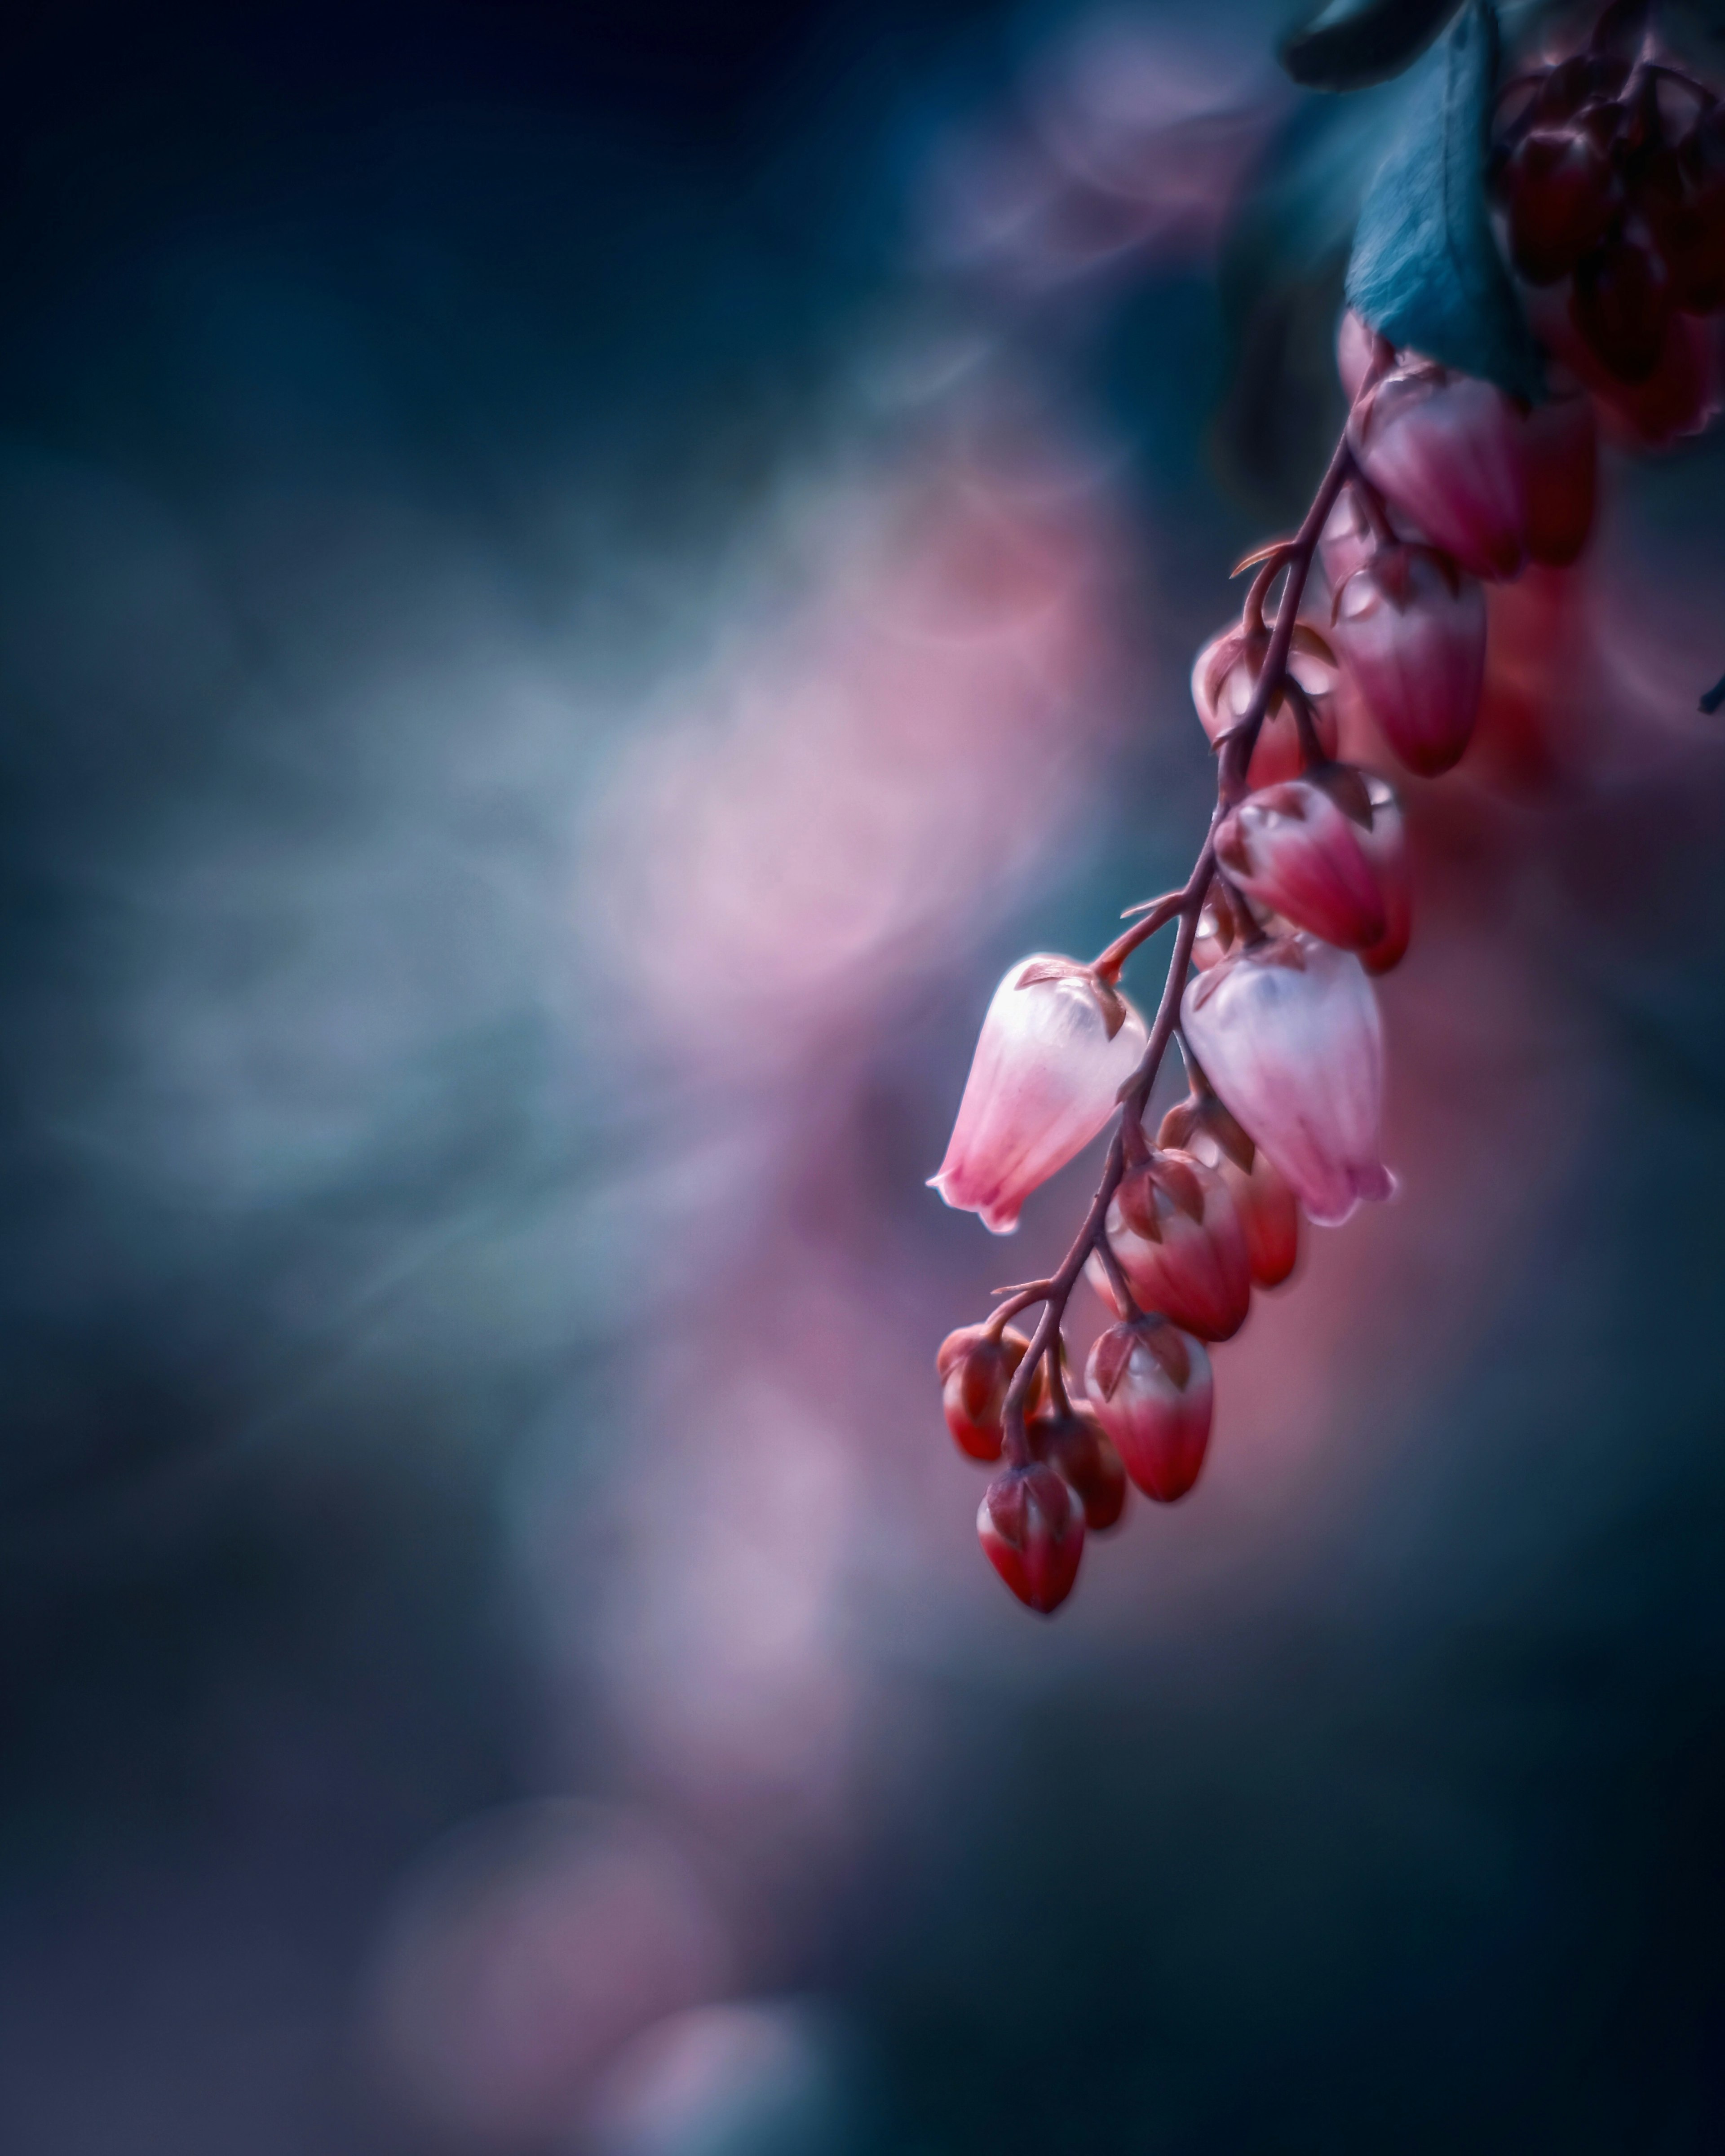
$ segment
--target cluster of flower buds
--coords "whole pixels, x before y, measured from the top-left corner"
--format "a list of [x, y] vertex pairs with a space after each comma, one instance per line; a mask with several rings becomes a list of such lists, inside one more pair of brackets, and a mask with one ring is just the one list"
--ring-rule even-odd
[[1492, 176], [1512, 263], [1527, 285], [1558, 298], [1567, 286], [1567, 305], [1535, 309], [1542, 335], [1555, 351], [1643, 439], [1663, 440], [1703, 424], [1717, 395], [1715, 341], [1705, 319], [1725, 310], [1725, 111], [1710, 90], [1655, 55], [1640, 6], [1609, 8], [1586, 49], [1521, 77], [1506, 87]]
[[[1052, 1276], [1009, 1290], [989, 1321], [950, 1334], [937, 1360], [950, 1431], [966, 1455], [995, 1466], [977, 1522], [983, 1549], [1016, 1596], [1046, 1614], [1071, 1592], [1086, 1537], [1122, 1520], [1129, 1483], [1160, 1504], [1192, 1491], [1209, 1445], [1213, 1348], [1240, 1333], [1255, 1294], [1280, 1286], [1296, 1268], [1303, 1220], [1333, 1226], [1394, 1188], [1380, 1154], [1384, 1043], [1374, 981], [1408, 950], [1412, 912], [1402, 809], [1384, 777], [1337, 757], [1345, 711], [1363, 708], [1393, 758], [1422, 779], [1447, 773], [1466, 752], [1480, 707], [1486, 660], [1486, 583], [1578, 559], [1594, 521], [1597, 436], [1591, 398], [1578, 389], [1528, 409], [1497, 388], [1392, 346], [1348, 313], [1337, 338], [1348, 424], [1301, 531], [1240, 564], [1256, 570], [1240, 616], [1203, 646], [1190, 685], [1200, 723], [1219, 755], [1218, 806], [1193, 875], [1089, 964], [1042, 953], [1011, 968], [990, 1003], [937, 1189], [999, 1234], [1013, 1231], [1027, 1195], [1119, 1117], [1100, 1185], [1077, 1239]], [[1515, 258], [1526, 275], [1573, 277], [1574, 317], [1598, 362], [1626, 381], [1646, 357], [1620, 321], [1630, 290], [1664, 293], [1660, 327], [1725, 297], [1725, 159], [1716, 106], [1692, 85], [1675, 137], [1666, 69], [1613, 56], [1622, 13], [1614, 9], [1594, 48], [1540, 75], [1498, 161]], [[1160, 1009], [1148, 1026], [1117, 986], [1125, 960], [1161, 927], [1179, 924]], [[1109, 1315], [1073, 1398], [1062, 1325], [1078, 1277], [1087, 1276]], [[1178, 1034], [1190, 1087], [1149, 1142], [1142, 1121], [1164, 1050]], [[1300, 613], [1314, 563], [1327, 581], [1327, 619]], [[1040, 1305], [1029, 1337], [1009, 1321]]]

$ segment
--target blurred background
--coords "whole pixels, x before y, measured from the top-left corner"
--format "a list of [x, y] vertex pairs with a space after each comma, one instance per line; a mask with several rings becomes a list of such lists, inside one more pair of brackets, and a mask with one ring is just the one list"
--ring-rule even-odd
[[1184, 682], [1240, 554], [1297, 518], [1343, 415], [1330, 354], [1350, 212], [1406, 91], [1304, 99], [1274, 69], [1275, 8], [892, 0], [80, 0], [0, 33], [0, 715], [4, 758], [0, 2144], [14, 2156], [714, 2156], [1725, 2148], [1724, 726], [1694, 707], [1725, 661], [1725, 454], [1717, 439], [1608, 472], [1601, 535], [1583, 567], [1494, 594], [1492, 685], [1480, 741], [1453, 780], [1409, 788], [1420, 896], [1414, 953], [1384, 988], [1399, 1202], [1327, 1234], [1218, 1361], [1219, 1433], [1193, 1499], [1132, 1512], [1051, 1625], [1018, 1609], [975, 1549], [978, 1479], [941, 1426], [934, 1346], [1064, 1248], [1095, 1171], [1075, 1163], [1001, 1245], [927, 1191], [996, 978], [1029, 949], [1089, 953], [1191, 860], [1213, 779]]

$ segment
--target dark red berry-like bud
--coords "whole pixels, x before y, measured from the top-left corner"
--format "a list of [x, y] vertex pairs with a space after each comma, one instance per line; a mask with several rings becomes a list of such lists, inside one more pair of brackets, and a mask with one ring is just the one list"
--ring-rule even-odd
[[1086, 1384], [1099, 1419], [1115, 1444], [1132, 1482], [1155, 1502], [1170, 1503], [1187, 1495], [1199, 1477], [1209, 1443], [1213, 1409], [1213, 1384], [1209, 1358], [1200, 1342], [1154, 1316], [1114, 1327], [1098, 1337], [1088, 1361]]
[[1576, 270], [1569, 306], [1575, 326], [1591, 351], [1615, 378], [1627, 384], [1647, 381], [1658, 366], [1672, 311], [1670, 277], [1662, 259], [1651, 249], [1626, 238], [1609, 241], [1589, 254]]
[[[1136, 1300], [1142, 1308], [1160, 1312], [1179, 1327], [1211, 1341], [1230, 1338], [1244, 1322], [1250, 1305], [1250, 1276], [1244, 1233], [1226, 1185], [1217, 1172], [1191, 1154], [1173, 1151], [1153, 1153], [1148, 1163], [1125, 1176], [1105, 1215], [1105, 1234]], [[1099, 1258], [1092, 1255], [1088, 1276], [1111, 1306], [1119, 1307], [1112, 1281]]]
[[968, 1457], [985, 1462], [999, 1459], [1003, 1445], [1002, 1414], [1009, 1386], [1029, 1343], [1023, 1334], [1008, 1327], [998, 1339], [990, 1339], [984, 1327], [976, 1326], [953, 1331], [942, 1342], [936, 1358], [947, 1421], [954, 1441]]
[[1050, 1405], [1027, 1424], [1027, 1436], [1034, 1456], [1054, 1467], [1070, 1486], [1082, 1507], [1086, 1529], [1098, 1533], [1110, 1529], [1120, 1521], [1127, 1502], [1127, 1474], [1116, 1448], [1105, 1434], [1092, 1407], [1086, 1402], [1076, 1402], [1064, 1409]]
[[1080, 1566], [1086, 1531], [1083, 1511], [1065, 1481], [1052, 1466], [1039, 1461], [1027, 1467], [1011, 1469], [992, 1481], [984, 1494], [978, 1515], [978, 1531], [982, 1547], [1001, 1578], [1021, 1602], [1042, 1614], [1050, 1614], [1070, 1594]]
[[1368, 479], [1430, 541], [1474, 575], [1507, 578], [1518, 573], [1526, 559], [1526, 504], [1516, 412], [1504, 394], [1489, 383], [1421, 367], [1400, 369], [1358, 401], [1349, 422], [1350, 439]]
[[1621, 188], [1607, 157], [1588, 136], [1567, 130], [1537, 129], [1525, 136], [1512, 151], [1503, 176], [1512, 254], [1518, 271], [1532, 284], [1553, 283], [1572, 273], [1581, 259], [1602, 239], [1620, 200]]
[[1579, 558], [1591, 532], [1597, 489], [1598, 434], [1589, 399], [1584, 394], [1557, 395], [1531, 410], [1522, 424], [1522, 443], [1527, 490], [1528, 552], [1532, 561], [1549, 567], [1567, 567]]
[[[1452, 562], [1429, 549], [1399, 547], [1383, 549], [1337, 593], [1336, 639], [1363, 697], [1394, 752], [1409, 769], [1432, 777], [1452, 767], [1466, 749], [1477, 714], [1484, 671], [1486, 623], [1483, 594], [1476, 580], [1461, 573]], [[1378, 931], [1361, 943], [1375, 942]]]
[[1250, 794], [1227, 815], [1216, 832], [1215, 856], [1235, 885], [1257, 904], [1341, 947], [1362, 950], [1380, 941], [1386, 926], [1383, 901], [1373, 870], [1360, 844], [1359, 827], [1322, 788], [1308, 780], [1291, 781]]

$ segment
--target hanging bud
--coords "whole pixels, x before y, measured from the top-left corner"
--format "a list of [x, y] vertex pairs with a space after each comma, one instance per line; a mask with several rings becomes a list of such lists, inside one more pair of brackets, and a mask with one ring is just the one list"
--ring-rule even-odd
[[1335, 1225], [1346, 1219], [1362, 1199], [1384, 1199], [1394, 1187], [1379, 1157], [1382, 1081], [1381, 1027], [1374, 995], [1358, 959], [1307, 934], [1296, 932], [1243, 949], [1187, 985], [1181, 1022], [1217, 1092], [1282, 1174], [1314, 1222]]
[[1585, 132], [1569, 129], [1534, 128], [1523, 136], [1508, 159], [1502, 185], [1507, 201], [1511, 252], [1518, 272], [1531, 284], [1550, 284], [1568, 275], [1602, 238], [1621, 203], [1623, 187], [1603, 149]]
[[1362, 843], [1374, 869], [1385, 909], [1385, 932], [1379, 942], [1359, 955], [1368, 972], [1378, 975], [1391, 970], [1406, 953], [1411, 933], [1411, 880], [1407, 859], [1404, 819], [1397, 797], [1387, 783], [1375, 773], [1362, 773], [1372, 817], [1368, 827], [1361, 833]]
[[[1250, 703], [1268, 646], [1269, 633], [1235, 625], [1219, 633], [1200, 651], [1190, 677], [1194, 702], [1208, 738], [1215, 745], [1242, 720]], [[1334, 756], [1339, 734], [1335, 692], [1341, 670], [1332, 649], [1309, 624], [1300, 623], [1294, 629], [1287, 670], [1296, 687], [1306, 694], [1319, 747], [1325, 757]], [[1292, 697], [1279, 689], [1258, 734], [1248, 770], [1248, 786], [1255, 788], [1298, 775], [1305, 763]]]
[[[1250, 1278], [1245, 1235], [1227, 1187], [1219, 1173], [1192, 1154], [1173, 1151], [1154, 1152], [1145, 1164], [1127, 1173], [1109, 1204], [1103, 1231], [1135, 1299], [1142, 1308], [1161, 1312], [1178, 1326], [1212, 1342], [1230, 1338], [1244, 1322], [1250, 1305]], [[1090, 1277], [1105, 1300], [1122, 1315], [1111, 1279], [1098, 1255], [1087, 1260]]]
[[1095, 1411], [1086, 1401], [1058, 1408], [1051, 1405], [1027, 1423], [1027, 1437], [1034, 1457], [1055, 1468], [1081, 1502], [1087, 1531], [1102, 1532], [1118, 1524], [1127, 1501], [1127, 1476], [1119, 1455], [1102, 1429]]
[[1527, 548], [1530, 560], [1550, 567], [1567, 567], [1579, 557], [1592, 529], [1597, 489], [1598, 434], [1591, 400], [1584, 394], [1557, 395], [1531, 409], [1522, 422], [1521, 434], [1527, 506]]
[[1255, 903], [1341, 947], [1368, 948], [1382, 939], [1386, 926], [1384, 906], [1373, 867], [1362, 845], [1359, 826], [1318, 786], [1307, 781], [1291, 781], [1252, 793], [1228, 814], [1216, 831], [1215, 856], [1232, 882]]
[[[1290, 1277], [1297, 1262], [1300, 1236], [1300, 1209], [1290, 1188], [1261, 1148], [1248, 1146], [1244, 1158], [1227, 1150], [1208, 1129], [1200, 1129], [1189, 1139], [1190, 1150], [1218, 1172], [1230, 1193], [1244, 1234], [1250, 1274], [1254, 1286], [1265, 1289], [1278, 1287]], [[1159, 1139], [1169, 1142], [1169, 1126], [1183, 1111], [1178, 1106], [1166, 1116]]]
[[1512, 578], [1525, 562], [1527, 514], [1516, 411], [1504, 394], [1490, 383], [1425, 367], [1399, 369], [1360, 400], [1349, 419], [1350, 440], [1367, 477], [1429, 540], [1476, 576]]
[[1368, 565], [1353, 573], [1336, 593], [1336, 639], [1365, 702], [1394, 752], [1408, 767], [1426, 777], [1452, 768], [1467, 746], [1477, 716], [1484, 676], [1486, 623], [1483, 592], [1474, 578], [1463, 576], [1446, 556], [1423, 547], [1398, 546], [1382, 549]]
[[1570, 293], [1569, 311], [1574, 327], [1600, 362], [1617, 381], [1633, 385], [1648, 381], [1658, 367], [1673, 309], [1670, 274], [1662, 258], [1652, 248], [1621, 236], [1607, 242], [1590, 254], [1576, 271]]
[[1137, 1067], [1148, 1039], [1142, 1019], [1122, 995], [1075, 961], [1041, 955], [1014, 965], [999, 983], [987, 1013], [945, 1160], [930, 1183], [954, 1209], [976, 1211], [991, 1232], [1005, 1235], [1015, 1229], [1024, 1198], [1090, 1143], [1113, 1113], [1119, 1087]]
[[985, 1492], [978, 1515], [978, 1534], [984, 1552], [1014, 1596], [1040, 1614], [1050, 1614], [1070, 1594], [1078, 1571], [1085, 1536], [1085, 1515], [1067, 1485], [1052, 1466], [1039, 1461], [1027, 1467], [1010, 1469], [992, 1481]]
[[1029, 1342], [1020, 1332], [1006, 1327], [998, 1338], [991, 1338], [985, 1326], [973, 1326], [952, 1332], [942, 1342], [936, 1358], [947, 1427], [960, 1450], [971, 1458], [987, 1462], [999, 1458], [1004, 1440], [1002, 1417], [1007, 1391]]
[[1153, 1315], [1113, 1327], [1099, 1337], [1089, 1358], [1085, 1383], [1098, 1418], [1117, 1449], [1132, 1481], [1151, 1499], [1168, 1504], [1183, 1497], [1195, 1484], [1205, 1455], [1212, 1420], [1213, 1383], [1209, 1359], [1201, 1342]]

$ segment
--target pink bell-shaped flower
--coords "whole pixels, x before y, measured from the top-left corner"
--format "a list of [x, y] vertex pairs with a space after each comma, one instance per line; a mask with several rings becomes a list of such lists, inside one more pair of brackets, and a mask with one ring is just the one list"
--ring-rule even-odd
[[[1250, 704], [1268, 646], [1269, 631], [1249, 631], [1238, 623], [1219, 633], [1199, 652], [1191, 675], [1191, 693], [1204, 732], [1213, 744], [1241, 721]], [[1294, 629], [1287, 671], [1308, 698], [1317, 740], [1324, 757], [1334, 756], [1339, 737], [1335, 692], [1341, 670], [1334, 651], [1308, 624], [1301, 622]], [[1260, 726], [1248, 770], [1248, 785], [1256, 788], [1299, 775], [1304, 762], [1291, 698], [1279, 690]]]
[[1336, 1225], [1348, 1218], [1361, 1200], [1386, 1199], [1394, 1187], [1379, 1155], [1383, 1062], [1381, 1027], [1375, 997], [1358, 959], [1304, 932], [1293, 932], [1241, 949], [1188, 984], [1183, 1002], [1182, 1025], [1217, 1094], [1284, 1177], [1312, 1220]]
[[1377, 975], [1391, 970], [1406, 953], [1411, 933], [1411, 882], [1407, 858], [1404, 819], [1399, 801], [1389, 785], [1375, 773], [1362, 773], [1371, 813], [1370, 826], [1361, 832], [1361, 841], [1373, 867], [1384, 903], [1386, 924], [1384, 937], [1360, 956], [1368, 972]]
[[1476, 576], [1512, 578], [1522, 570], [1527, 557], [1527, 510], [1517, 415], [1504, 394], [1489, 382], [1422, 367], [1399, 368], [1359, 400], [1348, 422], [1353, 448], [1368, 479], [1433, 542]]
[[1019, 1599], [1040, 1614], [1050, 1614], [1070, 1594], [1079, 1568], [1086, 1528], [1083, 1510], [1066, 1483], [1053, 1466], [1040, 1461], [1026, 1467], [1010, 1469], [991, 1481], [982, 1500], [976, 1524], [982, 1547], [1002, 1578]]
[[1115, 1326], [1099, 1336], [1087, 1363], [1086, 1385], [1098, 1419], [1117, 1450], [1127, 1472], [1140, 1491], [1158, 1502], [1175, 1502], [1194, 1486], [1202, 1466], [1209, 1438], [1213, 1407], [1213, 1382], [1209, 1358], [1200, 1342], [1154, 1316]]
[[1411, 771], [1434, 777], [1454, 767], [1467, 746], [1477, 716], [1484, 677], [1486, 620], [1483, 592], [1475, 578], [1462, 575], [1448, 557], [1424, 547], [1400, 545], [1382, 548], [1342, 584], [1336, 595], [1335, 639], [1361, 695], [1394, 753]]
[[1216, 831], [1215, 857], [1235, 886], [1257, 904], [1332, 943], [1350, 949], [1368, 948], [1382, 939], [1386, 926], [1384, 901], [1373, 867], [1361, 842], [1361, 829], [1321, 787], [1308, 781], [1291, 781], [1250, 794], [1228, 814]]
[[[1225, 1340], [1239, 1331], [1249, 1310], [1251, 1282], [1245, 1235], [1228, 1188], [1218, 1172], [1189, 1153], [1170, 1151], [1155, 1152], [1147, 1163], [1128, 1173], [1111, 1200], [1104, 1223], [1107, 1240], [1137, 1304], [1207, 1340]], [[1091, 1279], [1105, 1300], [1122, 1316], [1110, 1274], [1094, 1253], [1087, 1262]]]
[[1120, 1086], [1135, 1070], [1148, 1040], [1142, 1018], [1123, 996], [1076, 962], [1044, 954], [1018, 963], [1003, 978], [988, 1009], [945, 1159], [930, 1183], [952, 1208], [977, 1212], [992, 1233], [1012, 1233], [1026, 1197], [1086, 1146], [1110, 1119]]

